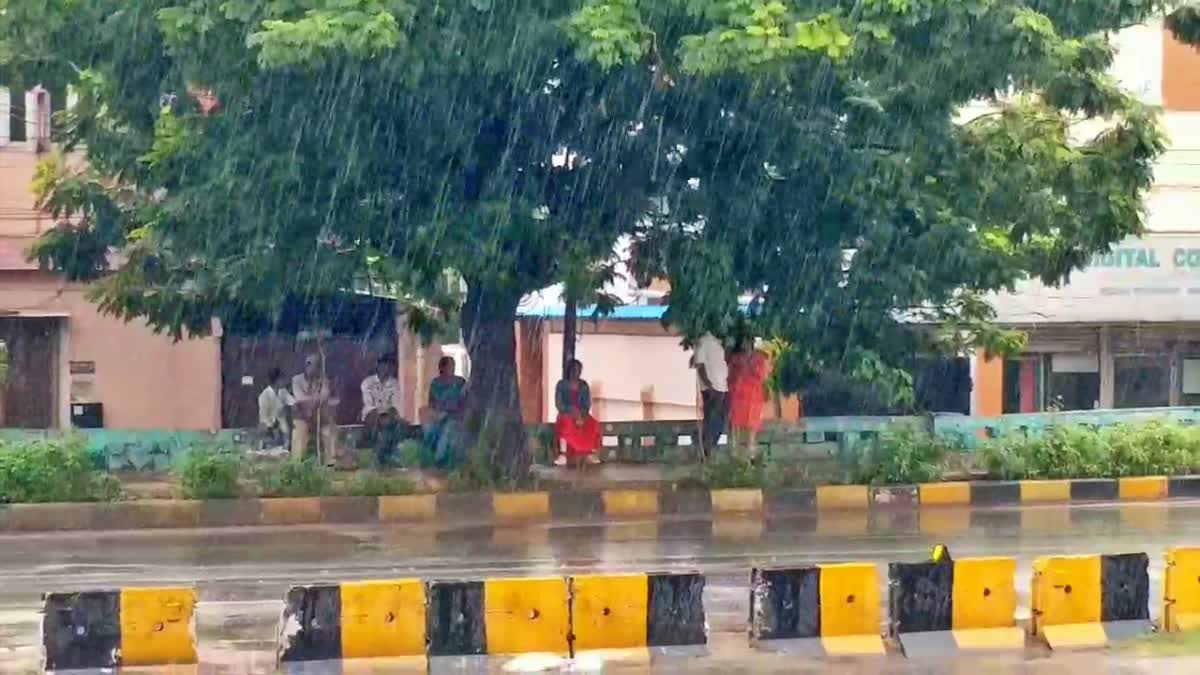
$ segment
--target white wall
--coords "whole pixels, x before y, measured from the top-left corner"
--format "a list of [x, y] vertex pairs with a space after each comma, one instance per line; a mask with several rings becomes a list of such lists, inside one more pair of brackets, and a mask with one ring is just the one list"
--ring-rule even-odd
[[[597, 414], [601, 420], [622, 421], [643, 419], [642, 390], [652, 385], [656, 419], [686, 419], [696, 417], [696, 381], [694, 372], [689, 366], [690, 352], [683, 349], [678, 336], [583, 334], [577, 343], [576, 356], [584, 365], [584, 377], [591, 384]], [[560, 333], [551, 333], [547, 336], [545, 397], [546, 422], [555, 420], [554, 387], [559, 378], [562, 355], [562, 337]]]

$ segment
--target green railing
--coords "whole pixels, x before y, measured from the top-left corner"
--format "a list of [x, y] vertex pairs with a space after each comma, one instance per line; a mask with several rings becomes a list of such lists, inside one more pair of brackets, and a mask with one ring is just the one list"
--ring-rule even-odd
[[[969, 451], [985, 439], [1010, 434], [1037, 434], [1052, 426], [1077, 425], [1100, 427], [1157, 420], [1189, 425], [1200, 424], [1200, 407], [1078, 411], [979, 417], [945, 414], [905, 417], [867, 416], [813, 417], [798, 423], [767, 423], [759, 438], [760, 446], [773, 457], [804, 459], [825, 458], [852, 459], [859, 446], [892, 424], [912, 424], [957, 441]], [[167, 471], [181, 454], [193, 446], [213, 443], [254, 445], [257, 436], [254, 430], [225, 430], [213, 433], [195, 431], [91, 429], [77, 431], [87, 438], [90, 451], [104, 458], [111, 470], [138, 471]], [[603, 453], [610, 460], [633, 463], [694, 461], [698, 458], [699, 430], [696, 420], [670, 420], [662, 421], [618, 421], [602, 423]], [[2, 429], [0, 439], [9, 441], [56, 436], [60, 431]], [[552, 444], [553, 433], [551, 425], [533, 425], [530, 430], [534, 444]], [[359, 427], [342, 428], [342, 447], [352, 447], [358, 435]]]

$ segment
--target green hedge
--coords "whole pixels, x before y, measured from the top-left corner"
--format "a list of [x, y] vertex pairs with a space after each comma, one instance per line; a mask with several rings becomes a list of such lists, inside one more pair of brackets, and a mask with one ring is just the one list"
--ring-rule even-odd
[[1037, 435], [1011, 435], [985, 442], [979, 449], [981, 464], [991, 478], [1011, 480], [1022, 479], [1053, 479], [1169, 475], [1187, 475], [1195, 472], [1200, 465], [1200, 428], [1156, 422], [1133, 425], [1119, 425], [1097, 429], [1083, 425], [1052, 427]]
[[119, 498], [121, 494], [120, 484], [102, 468], [97, 466], [96, 458], [88, 449], [86, 439], [78, 435], [69, 435], [61, 438], [20, 441], [0, 441], [0, 503], [109, 501]]

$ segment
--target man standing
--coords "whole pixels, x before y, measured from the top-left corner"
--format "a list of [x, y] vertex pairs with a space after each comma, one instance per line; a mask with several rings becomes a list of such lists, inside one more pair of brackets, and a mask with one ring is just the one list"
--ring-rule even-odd
[[725, 431], [728, 411], [727, 394], [728, 388], [726, 355], [722, 343], [710, 332], [705, 332], [695, 344], [692, 362], [696, 370], [700, 385], [703, 404], [703, 419], [701, 431], [701, 447], [706, 459], [716, 450], [720, 437]]
[[311, 354], [305, 358], [304, 372], [295, 376], [292, 381], [292, 391], [295, 413], [291, 452], [293, 459], [302, 459], [306, 451], [311, 429], [315, 425], [319, 431], [318, 458], [323, 458], [328, 465], [337, 461], [337, 438], [336, 407], [340, 401], [333, 397], [328, 383], [324, 375], [320, 355]]
[[363, 405], [361, 416], [365, 429], [367, 441], [375, 450], [379, 465], [384, 466], [392, 461], [392, 456], [399, 441], [401, 416], [399, 383], [396, 375], [397, 367], [396, 360], [388, 355], [379, 359], [376, 366], [376, 372], [363, 380], [361, 386]]

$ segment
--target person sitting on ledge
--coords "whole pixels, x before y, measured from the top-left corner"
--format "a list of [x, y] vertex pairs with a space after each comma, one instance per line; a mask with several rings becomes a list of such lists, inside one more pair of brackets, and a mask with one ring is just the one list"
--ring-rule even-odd
[[456, 362], [451, 356], [443, 356], [438, 363], [438, 375], [430, 382], [428, 396], [428, 417], [425, 433], [426, 465], [445, 470], [451, 469], [461, 461], [461, 423], [466, 401], [467, 380], [456, 374]]
[[403, 421], [400, 411], [400, 393], [397, 375], [397, 363], [395, 358], [386, 355], [378, 359], [375, 372], [363, 380], [360, 386], [363, 404], [361, 416], [364, 426], [365, 440], [375, 452], [378, 465], [382, 467], [392, 463], [394, 454], [399, 442]]
[[555, 427], [557, 444], [559, 453], [554, 462], [555, 466], [566, 466], [569, 458], [583, 458], [588, 464], [600, 464], [597, 454], [601, 443], [601, 431], [599, 423], [591, 414], [591, 399], [589, 384], [581, 378], [583, 366], [579, 360], [571, 360], [567, 368], [567, 377], [557, 383], [555, 390], [555, 401], [558, 414]]

